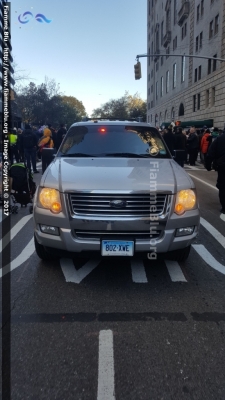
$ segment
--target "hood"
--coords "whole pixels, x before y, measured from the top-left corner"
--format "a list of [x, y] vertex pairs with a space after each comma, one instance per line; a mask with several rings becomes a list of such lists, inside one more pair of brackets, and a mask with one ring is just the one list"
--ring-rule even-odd
[[175, 193], [179, 190], [191, 188], [195, 187], [194, 183], [186, 172], [172, 159], [150, 159], [94, 158], [56, 158], [45, 172], [41, 179], [40, 186], [50, 187], [57, 189], [61, 192], [88, 191], [115, 190], [122, 191], [160, 191], [166, 193]]
[[43, 134], [43, 135], [48, 137], [52, 135], [52, 133], [50, 129], [49, 128], [45, 128]]

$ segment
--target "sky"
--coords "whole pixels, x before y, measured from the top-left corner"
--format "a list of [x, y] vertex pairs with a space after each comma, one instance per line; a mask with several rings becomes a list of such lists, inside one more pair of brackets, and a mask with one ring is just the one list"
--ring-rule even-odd
[[[44, 82], [46, 76], [60, 84], [60, 90], [64, 95], [73, 96], [82, 102], [90, 117], [92, 110], [111, 100], [122, 97], [127, 90], [131, 96], [137, 92], [144, 101], [147, 97], [147, 58], [140, 58], [142, 70], [142, 77], [139, 81], [134, 79], [134, 66], [137, 54], [147, 54], [147, 0], [141, 0], [11, 0], [11, 33], [12, 55], [19, 70], [24, 70], [24, 74], [28, 74], [29, 78], [23, 85], [33, 82], [38, 85]], [[34, 18], [38, 14], [43, 14], [51, 23], [39, 22]], [[18, 16], [22, 22], [29, 21], [26, 25], [19, 22]], [[28, 11], [32, 14], [22, 15]]]

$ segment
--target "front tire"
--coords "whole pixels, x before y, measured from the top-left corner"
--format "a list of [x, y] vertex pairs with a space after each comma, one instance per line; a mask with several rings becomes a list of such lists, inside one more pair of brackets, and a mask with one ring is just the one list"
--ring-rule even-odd
[[37, 254], [39, 258], [45, 261], [50, 261], [57, 257], [55, 257], [55, 256], [46, 251], [45, 247], [43, 245], [39, 244], [34, 234], [34, 239], [35, 249]]
[[189, 246], [183, 249], [181, 249], [175, 250], [169, 253], [169, 258], [173, 260], [178, 262], [182, 262], [186, 261], [188, 257], [190, 252], [191, 247], [189, 244]]

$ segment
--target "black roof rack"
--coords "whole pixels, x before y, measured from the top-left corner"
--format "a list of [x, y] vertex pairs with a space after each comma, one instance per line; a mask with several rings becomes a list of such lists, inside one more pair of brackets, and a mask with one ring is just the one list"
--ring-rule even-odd
[[87, 117], [83, 117], [82, 120], [82, 122], [89, 121], [105, 120], [112, 121], [124, 121], [143, 122], [142, 119], [142, 117], [132, 118], [127, 118], [123, 119], [125, 118], [109, 117], [93, 117], [91, 118]]

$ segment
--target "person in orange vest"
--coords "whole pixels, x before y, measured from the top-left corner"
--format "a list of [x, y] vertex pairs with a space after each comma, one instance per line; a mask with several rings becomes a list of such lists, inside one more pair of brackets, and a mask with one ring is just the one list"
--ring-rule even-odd
[[210, 135], [210, 130], [208, 129], [206, 129], [204, 134], [201, 140], [200, 149], [200, 150], [203, 155], [204, 159], [204, 163], [205, 165], [206, 158], [207, 152], [208, 154], [209, 143], [208, 138]]

